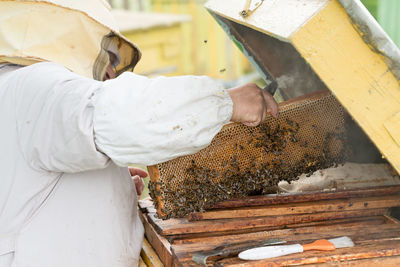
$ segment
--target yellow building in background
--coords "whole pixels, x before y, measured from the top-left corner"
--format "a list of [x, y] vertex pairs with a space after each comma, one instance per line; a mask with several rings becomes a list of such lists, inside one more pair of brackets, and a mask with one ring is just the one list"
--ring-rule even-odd
[[180, 15], [160, 13], [139, 12], [135, 12], [123, 10], [113, 10], [113, 14], [116, 19], [122, 34], [134, 42], [140, 47], [142, 54], [142, 58], [135, 68], [135, 72], [146, 76], [169, 75], [180, 75], [186, 73], [186, 65], [184, 61], [185, 57], [189, 52], [185, 46], [185, 42], [183, 39], [183, 24], [191, 22], [191, 17], [187, 15]]
[[[231, 84], [241, 83], [258, 78], [249, 62], [203, 6], [205, 0], [153, 0], [143, 2], [140, 6], [143, 12], [115, 10], [114, 12], [123, 34], [139, 45], [144, 55], [135, 70], [136, 73], [148, 75], [168, 75], [166, 76], [191, 74], [200, 75], [207, 75]], [[131, 1], [131, 9], [138, 9], [138, 1]]]

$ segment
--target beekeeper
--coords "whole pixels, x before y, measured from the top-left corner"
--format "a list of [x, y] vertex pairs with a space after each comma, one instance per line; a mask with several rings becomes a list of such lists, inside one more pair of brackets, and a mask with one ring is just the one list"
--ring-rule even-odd
[[[276, 116], [277, 107], [271, 96], [251, 84], [227, 90], [210, 78], [190, 76], [168, 78], [162, 77], [151, 79], [125, 71], [132, 69], [141, 56], [137, 47], [119, 34], [105, 2], [100, 0], [78, 0], [18, 1], [0, 1], [0, 182], [0, 266], [36, 267], [75, 266], [137, 266], [143, 235], [143, 228], [137, 214], [137, 193], [131, 176], [138, 178], [146, 175], [143, 171], [126, 168], [131, 163], [151, 165], [196, 152], [208, 145], [224, 124], [231, 120], [255, 126], [264, 118], [267, 108]], [[137, 192], [141, 191], [142, 183], [137, 181]]]

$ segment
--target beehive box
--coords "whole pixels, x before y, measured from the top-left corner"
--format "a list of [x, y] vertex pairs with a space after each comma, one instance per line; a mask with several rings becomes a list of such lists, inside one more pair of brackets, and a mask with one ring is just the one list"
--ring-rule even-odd
[[[325, 88], [329, 89], [336, 98], [373, 142], [384, 156], [396, 170], [400, 172], [400, 83], [400, 49], [390, 40], [359, 0], [287, 0], [283, 1], [211, 0], [206, 5], [210, 12], [220, 23], [227, 33], [241, 48], [265, 79], [275, 79], [286, 98], [291, 98]], [[243, 16], [243, 9], [247, 12], [247, 16]], [[248, 2], [252, 3], [247, 11]]]
[[[323, 167], [342, 162], [344, 149], [327, 162], [324, 158], [331, 146], [324, 143], [324, 138], [331, 136], [341, 136], [336, 141], [345, 139], [345, 132], [340, 123], [343, 119], [339, 113], [345, 109], [361, 127], [360, 135], [367, 135], [396, 170], [400, 171], [400, 124], [398, 119], [400, 108], [399, 71], [397, 57], [400, 52], [380, 30], [359, 2], [342, 0], [293, 0], [281, 1], [211, 0], [205, 6], [268, 82], [276, 79], [281, 94], [287, 100], [320, 90], [328, 89], [333, 93], [332, 101], [338, 105], [330, 105], [329, 101], [303, 112], [295, 116], [301, 105], [308, 105], [301, 99], [297, 104], [283, 104], [280, 120], [269, 119], [254, 131], [258, 138], [263, 135], [267, 139], [277, 132], [278, 125], [288, 131], [298, 130], [302, 140], [295, 144], [288, 141], [294, 133], [286, 134], [279, 143], [289, 145], [280, 155], [282, 149], [265, 148], [276, 145], [271, 141], [259, 141], [259, 147], [244, 143], [250, 141], [251, 131], [240, 125], [226, 126], [210, 146], [218, 149], [208, 148], [193, 157], [185, 157], [149, 168], [152, 175], [151, 190], [160, 216], [165, 218], [185, 215], [194, 210], [201, 210], [220, 200], [248, 195], [265, 193], [275, 185], [277, 179], [295, 179], [298, 174], [315, 170], [315, 166]], [[315, 151], [316, 160], [304, 152], [310, 150], [305, 145], [321, 148]], [[289, 166], [283, 172], [275, 168], [277, 163]], [[301, 126], [308, 119], [303, 113], [310, 113], [311, 125]], [[323, 131], [314, 136], [312, 127]], [[340, 127], [338, 131], [330, 127], [332, 122]], [[299, 129], [290, 127], [289, 123], [298, 123]], [[212, 177], [201, 182], [197, 177]], [[324, 110], [323, 114], [314, 112]], [[382, 49], [382, 40], [386, 41]]]
[[[150, 200], [140, 200], [141, 211], [140, 215], [145, 226], [146, 236], [158, 254], [164, 266], [202, 266], [200, 259], [204, 259], [206, 266], [296, 266], [306, 264], [313, 266], [400, 266], [400, 222], [389, 215], [388, 208], [400, 205], [400, 184], [376, 188], [327, 192], [260, 196], [226, 202], [217, 209], [185, 218], [163, 220], [158, 218]], [[339, 249], [332, 251], [310, 251], [271, 259], [252, 261], [242, 261], [237, 256], [238, 252], [267, 242], [272, 239], [287, 242], [287, 244], [308, 243], [321, 238], [333, 238], [348, 235], [355, 243], [355, 247]], [[200, 255], [210, 255], [207, 259]]]
[[[335, 136], [334, 148], [343, 146], [341, 131], [344, 124], [345, 141], [357, 157], [350, 158], [370, 162], [383, 162], [381, 155], [388, 160], [383, 165], [391, 175], [389, 163], [399, 172], [400, 163], [400, 132], [399, 128], [400, 94], [399, 78], [400, 52], [374, 22], [359, 1], [341, 0], [287, 0], [283, 1], [211, 0], [206, 5], [210, 12], [263, 76], [267, 80], [274, 80], [278, 82], [280, 92], [288, 102], [282, 104], [282, 117], [276, 121], [271, 118], [266, 119], [267, 128], [260, 125], [255, 134], [275, 132], [277, 122], [287, 129], [293, 121], [300, 119], [298, 133], [300, 142], [286, 143], [292, 147], [294, 163], [298, 152], [303, 154], [314, 146], [300, 146], [305, 137], [311, 138], [315, 127], [319, 130], [326, 126], [325, 138], [332, 130], [332, 123], [340, 126]], [[152, 203], [141, 204], [146, 233], [166, 266], [199, 266], [192, 257], [201, 253], [215, 253], [206, 262], [205, 266], [291, 266], [295, 265], [322, 266], [400, 266], [399, 242], [400, 238], [400, 223], [389, 215], [389, 208], [399, 206], [399, 180], [397, 175], [390, 185], [384, 186], [379, 175], [372, 185], [366, 182], [366, 189], [346, 175], [341, 181], [352, 183], [352, 190], [347, 187], [299, 192], [241, 197], [217, 203], [204, 212], [195, 212], [183, 218], [159, 219], [165, 215], [159, 205], [157, 215]], [[272, 259], [253, 261], [241, 261], [232, 249], [238, 245], [253, 246], [270, 239], [279, 239], [292, 244], [312, 241], [316, 239], [337, 237], [345, 235], [353, 239], [355, 246], [326, 252], [311, 251]], [[288, 156], [277, 151], [265, 153], [247, 143], [252, 135], [247, 128], [233, 124], [234, 134], [223, 137], [224, 131], [230, 132], [231, 125], [223, 129], [212, 145], [220, 146], [226, 144], [225, 156], [232, 162], [234, 156], [243, 154], [243, 158], [252, 158], [251, 153], [264, 155], [263, 159]], [[205, 153], [193, 163], [176, 160], [176, 166], [181, 166], [181, 170], [195, 169], [205, 172], [208, 159], [213, 158], [216, 153]], [[310, 94], [304, 97], [318, 107], [309, 111], [317, 117], [293, 116], [294, 102], [306, 109], [310, 102], [302, 102], [305, 94]], [[153, 178], [163, 175], [161, 166], [151, 168]], [[223, 248], [228, 250], [228, 254], [217, 256], [214, 251]], [[319, 108], [317, 99], [325, 99], [326, 108]], [[241, 143], [236, 142], [237, 130], [243, 137]], [[346, 112], [353, 118], [356, 124], [348, 123]], [[241, 188], [249, 193], [247, 183], [242, 181]], [[159, 190], [162, 183], [154, 182], [154, 189]], [[209, 165], [208, 169], [221, 168], [221, 165]], [[332, 95], [317, 91], [329, 89]], [[154, 196], [155, 201], [159, 201], [163, 194]], [[323, 158], [325, 151], [319, 149], [319, 155]], [[216, 172], [211, 172], [211, 177], [217, 177]], [[303, 168], [313, 165], [303, 164]], [[341, 122], [344, 114], [345, 124]]]

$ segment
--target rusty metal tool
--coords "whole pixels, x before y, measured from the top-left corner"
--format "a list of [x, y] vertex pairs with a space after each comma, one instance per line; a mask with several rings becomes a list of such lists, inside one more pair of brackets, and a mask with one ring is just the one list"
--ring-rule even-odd
[[269, 240], [257, 241], [259, 242], [250, 241], [237, 243], [226, 245], [219, 246], [211, 250], [197, 252], [193, 255], [192, 260], [197, 263], [201, 265], [206, 266], [206, 262], [208, 257], [215, 256], [219, 256], [224, 257], [232, 255], [237, 254], [242, 251], [260, 246], [264, 246], [282, 244], [287, 242], [279, 239], [267, 239]]
[[275, 93], [278, 87], [278, 83], [274, 80], [273, 81], [263, 88], [263, 90], [265, 90], [271, 94], [273, 96]]

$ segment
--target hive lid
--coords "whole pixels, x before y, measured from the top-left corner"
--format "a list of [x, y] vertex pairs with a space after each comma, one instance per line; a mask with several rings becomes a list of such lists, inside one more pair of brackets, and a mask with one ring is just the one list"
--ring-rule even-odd
[[211, 0], [206, 3], [206, 7], [228, 34], [260, 72], [266, 80], [276, 80], [283, 95], [287, 99], [326, 88], [330, 90], [347, 110], [398, 172], [400, 171], [400, 51], [372, 17], [359, 0], [287, 0], [283, 1], [271, 0]]

